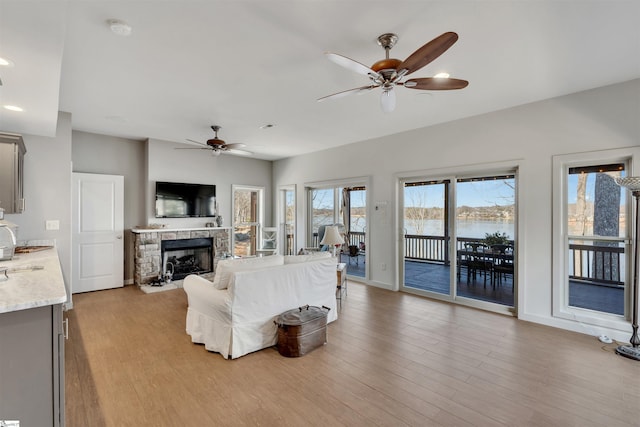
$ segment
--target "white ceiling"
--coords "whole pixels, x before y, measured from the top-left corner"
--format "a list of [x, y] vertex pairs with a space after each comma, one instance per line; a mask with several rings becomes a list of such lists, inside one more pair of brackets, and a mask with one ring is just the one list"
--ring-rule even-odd
[[[640, 1], [419, 1], [311, 0], [285, 1], [116, 1], [0, 0], [0, 56], [13, 60], [14, 67], [0, 67], [0, 103], [23, 106], [23, 114], [0, 109], [0, 131], [54, 136], [58, 110], [72, 113], [72, 127], [77, 130], [136, 139], [151, 138], [179, 142], [189, 139], [204, 141], [213, 136], [210, 125], [221, 125], [220, 137], [229, 143], [244, 142], [257, 159], [278, 159], [489, 112], [640, 77]], [[469, 87], [459, 91], [427, 92], [397, 87], [397, 109], [388, 115], [380, 111], [378, 90], [318, 103], [317, 97], [368, 84], [368, 79], [328, 61], [322, 53], [330, 50], [370, 66], [385, 55], [376, 42], [377, 35], [390, 31], [400, 36], [391, 56], [402, 60], [425, 43], [446, 31], [458, 32], [459, 40], [450, 50], [410, 77], [429, 77], [442, 70], [470, 82]], [[119, 18], [134, 27], [131, 37], [113, 35], [106, 21]], [[275, 124], [271, 129], [259, 129], [264, 124]]]

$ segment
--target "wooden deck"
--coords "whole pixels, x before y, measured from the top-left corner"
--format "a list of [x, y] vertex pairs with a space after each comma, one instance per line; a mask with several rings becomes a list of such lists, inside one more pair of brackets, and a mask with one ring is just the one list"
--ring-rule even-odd
[[[605, 312], [620, 315], [624, 315], [624, 291], [623, 287], [597, 285], [582, 281], [570, 280], [570, 306]], [[407, 260], [405, 264], [405, 287], [443, 294], [449, 294], [450, 272], [450, 267], [442, 264]], [[485, 287], [484, 277], [478, 276], [467, 284], [466, 277], [466, 272], [463, 268], [461, 279], [457, 284], [457, 295], [512, 307], [514, 303], [514, 289], [511, 275], [504, 276], [500, 285], [492, 286], [489, 276]], [[365, 277], [365, 267], [364, 256], [360, 256], [357, 262], [343, 254], [341, 258], [347, 265], [349, 275], [359, 277]]]

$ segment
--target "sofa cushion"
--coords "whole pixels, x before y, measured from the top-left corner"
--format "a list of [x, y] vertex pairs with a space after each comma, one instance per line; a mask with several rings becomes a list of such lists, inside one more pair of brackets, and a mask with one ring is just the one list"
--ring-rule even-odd
[[264, 257], [244, 258], [230, 259], [220, 260], [217, 265], [215, 275], [213, 282], [213, 287], [220, 290], [226, 289], [231, 281], [233, 273], [240, 271], [253, 270], [274, 266], [283, 265], [284, 263], [284, 256], [280, 255], [273, 255]]
[[331, 258], [331, 252], [312, 252], [305, 255], [292, 255], [284, 256], [284, 264], [289, 264], [300, 263], [319, 260], [324, 259]]

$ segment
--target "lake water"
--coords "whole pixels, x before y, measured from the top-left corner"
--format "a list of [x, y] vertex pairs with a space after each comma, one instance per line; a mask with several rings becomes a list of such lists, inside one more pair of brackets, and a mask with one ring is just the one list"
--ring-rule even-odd
[[[514, 236], [514, 223], [509, 221], [463, 220], [457, 220], [456, 224], [458, 237], [478, 238], [484, 238], [487, 233], [491, 234], [497, 232], [506, 234], [512, 240]], [[444, 236], [444, 226], [441, 220], [425, 220], [423, 234], [425, 235]], [[407, 223], [406, 234], [416, 234], [416, 230]]]
[[[458, 237], [478, 238], [484, 238], [487, 232], [491, 234], [497, 232], [504, 233], [512, 240], [514, 236], [514, 223], [510, 221], [467, 220], [457, 220], [457, 233]], [[423, 235], [444, 236], [444, 227], [442, 221], [438, 220], [424, 220]], [[366, 232], [366, 222], [364, 217], [352, 218], [351, 225], [351, 231], [362, 232]], [[405, 223], [406, 234], [417, 234], [415, 228], [408, 223]]]

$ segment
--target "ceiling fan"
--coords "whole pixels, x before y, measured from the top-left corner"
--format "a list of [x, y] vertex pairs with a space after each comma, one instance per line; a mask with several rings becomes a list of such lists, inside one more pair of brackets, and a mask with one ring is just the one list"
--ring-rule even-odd
[[409, 79], [403, 82], [403, 78], [429, 64], [452, 46], [458, 39], [458, 35], [454, 32], [446, 32], [422, 46], [403, 61], [389, 57], [390, 50], [398, 40], [398, 35], [391, 33], [386, 33], [379, 36], [377, 40], [378, 44], [384, 48], [386, 53], [386, 58], [378, 61], [369, 67], [347, 57], [329, 52], [324, 53], [328, 59], [354, 72], [368, 76], [372, 84], [332, 94], [318, 99], [320, 101], [332, 98], [337, 98], [352, 94], [359, 94], [380, 87], [382, 91], [380, 100], [382, 110], [389, 113], [395, 109], [396, 101], [395, 86], [403, 86], [410, 89], [429, 90], [449, 90], [466, 88], [469, 81], [441, 76]]
[[234, 154], [235, 155], [248, 156], [254, 154], [251, 152], [242, 150], [246, 145], [242, 143], [236, 143], [228, 144], [223, 140], [218, 138], [218, 132], [222, 127], [213, 124], [211, 127], [215, 134], [214, 138], [210, 139], [203, 143], [189, 139], [186, 140], [202, 146], [203, 147], [192, 147], [176, 148], [179, 149], [196, 149], [211, 150], [214, 156], [218, 156], [222, 153]]

